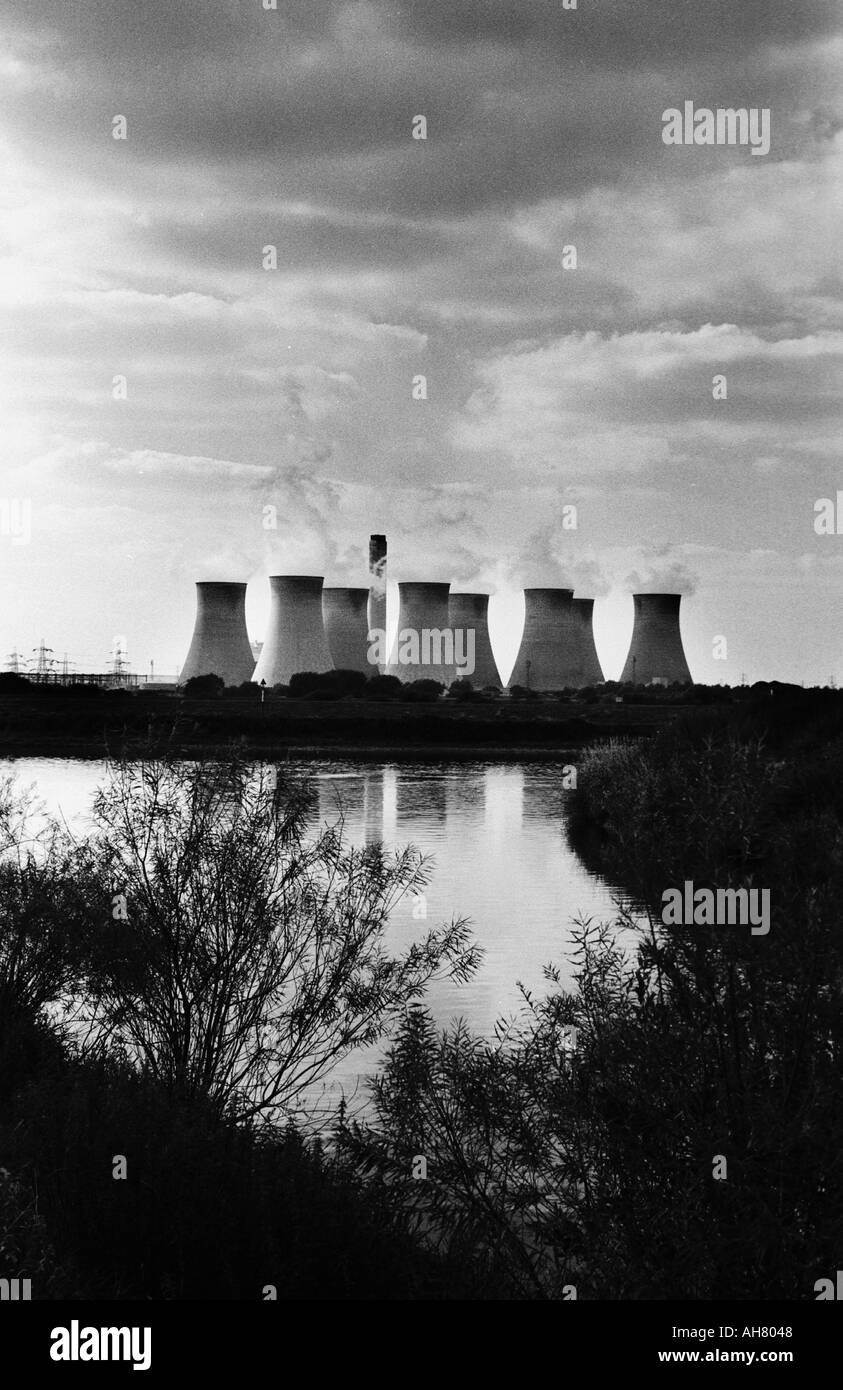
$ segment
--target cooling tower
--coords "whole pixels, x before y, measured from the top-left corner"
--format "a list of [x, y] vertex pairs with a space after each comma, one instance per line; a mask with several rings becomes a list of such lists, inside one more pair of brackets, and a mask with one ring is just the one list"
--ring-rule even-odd
[[274, 576], [270, 578], [271, 600], [270, 614], [263, 647], [252, 677], [257, 682], [265, 681], [267, 685], [288, 684], [292, 675], [301, 672], [323, 672], [333, 669], [323, 621], [322, 602], [323, 577], [310, 576]]
[[369, 676], [376, 674], [377, 667], [368, 661], [368, 614], [369, 589], [365, 588], [323, 588], [322, 593], [322, 609], [325, 631], [331, 658], [336, 669], [360, 671]]
[[574, 598], [572, 604], [580, 633], [583, 685], [602, 683], [605, 679], [597, 653], [593, 631], [593, 614], [594, 598]]
[[559, 588], [529, 588], [524, 590], [525, 602], [525, 624], [518, 656], [508, 686], [519, 685], [539, 691], [552, 691], [568, 688], [575, 688], [587, 683], [584, 678], [583, 636], [581, 619], [575, 614], [572, 590]]
[[454, 679], [453, 652], [453, 635], [449, 626], [448, 611], [449, 583], [403, 582], [399, 584], [399, 617], [396, 637], [388, 670], [405, 682], [421, 679], [432, 679], [448, 685]]
[[246, 583], [198, 582], [196, 586], [196, 618], [190, 647], [179, 677], [180, 685], [196, 675], [217, 674], [230, 686], [251, 680], [255, 662], [247, 632], [245, 613]]
[[[454, 633], [455, 653], [463, 662], [472, 655], [472, 646], [468, 636], [473, 633], [473, 655], [474, 671], [465, 670], [465, 676], [476, 690], [489, 686], [501, 686], [500, 677], [490, 643], [488, 628], [488, 595], [479, 593], [456, 593], [449, 596], [449, 625]], [[455, 675], [460, 676], [461, 672], [457, 670]]]
[[620, 680], [645, 685], [655, 681], [691, 683], [692, 679], [682, 644], [679, 617], [681, 594], [634, 594], [634, 624], [631, 644]]

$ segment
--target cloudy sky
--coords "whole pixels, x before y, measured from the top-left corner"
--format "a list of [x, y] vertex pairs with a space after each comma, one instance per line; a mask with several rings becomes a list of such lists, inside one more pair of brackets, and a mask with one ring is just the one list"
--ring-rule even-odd
[[[560, 0], [276, 0], [111, 0], [5, 0], [0, 25], [2, 499], [0, 657], [45, 641], [84, 669], [103, 669], [116, 634], [124, 635], [136, 670], [176, 671], [190, 642], [195, 579], [248, 579], [250, 632], [263, 636], [270, 573], [325, 573], [327, 583], [364, 583], [368, 532], [388, 533], [391, 580], [431, 578], [492, 592], [492, 635], [505, 676], [516, 652], [524, 584], [567, 584], [596, 597], [597, 642], [609, 677], [621, 669], [635, 588], [682, 590], [685, 646], [697, 680], [843, 680], [843, 537], [814, 534], [814, 502], [843, 488], [839, 402], [843, 356], [840, 177], [843, 136], [843, 10], [832, 0], [585, 0], [565, 11]], [[772, 150], [664, 145], [661, 112], [684, 104], [771, 109]], [[577, 506], [577, 530], [562, 529], [563, 506]], [[726, 376], [727, 400], [714, 400], [713, 377]], [[427, 400], [412, 398], [416, 376], [427, 377]], [[412, 138], [417, 115], [427, 119], [427, 140]], [[264, 269], [265, 247], [277, 247], [277, 270]], [[115, 117], [125, 117], [127, 139], [113, 139]], [[726, 637], [727, 660], [714, 659], [715, 638]]]

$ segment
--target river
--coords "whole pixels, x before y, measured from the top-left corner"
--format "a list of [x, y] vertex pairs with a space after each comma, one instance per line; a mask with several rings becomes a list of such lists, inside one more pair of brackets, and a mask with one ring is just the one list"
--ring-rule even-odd
[[[562, 969], [563, 980], [571, 980], [570, 923], [579, 916], [611, 921], [616, 915], [612, 888], [587, 870], [568, 844], [565, 831], [561, 764], [482, 762], [438, 765], [330, 763], [285, 763], [285, 769], [311, 776], [318, 792], [320, 819], [334, 822], [342, 809], [347, 835], [356, 844], [382, 839], [388, 847], [413, 844], [433, 859], [431, 881], [422, 904], [407, 900], [396, 910], [389, 928], [389, 942], [399, 948], [428, 927], [454, 917], [468, 917], [485, 957], [475, 976], [467, 983], [436, 982], [430, 987], [426, 1001], [439, 1025], [461, 1016], [478, 1032], [490, 1033], [498, 1017], [511, 1017], [520, 1005], [518, 981], [537, 993], [545, 988], [541, 967], [551, 961]], [[0, 762], [3, 774], [13, 773], [24, 785], [32, 785], [48, 811], [62, 814], [72, 827], [83, 831], [93, 792], [104, 776], [104, 764], [85, 760], [24, 758]], [[349, 1090], [377, 1064], [377, 1048], [349, 1056], [335, 1069], [320, 1101], [325, 1105]]]

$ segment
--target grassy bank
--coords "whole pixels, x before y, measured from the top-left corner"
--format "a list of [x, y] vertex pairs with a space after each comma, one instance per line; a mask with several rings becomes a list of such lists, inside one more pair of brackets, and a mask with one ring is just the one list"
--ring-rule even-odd
[[683, 717], [696, 716], [713, 706], [722, 714], [757, 697], [751, 691], [704, 687], [642, 690], [610, 684], [598, 689], [533, 698], [478, 694], [475, 699], [436, 698], [436, 692], [423, 691], [425, 699], [385, 698], [300, 698], [269, 692], [261, 704], [259, 691], [229, 690], [212, 699], [171, 692], [105, 691], [95, 687], [27, 686], [0, 694], [0, 756], [67, 756], [100, 758], [125, 752], [137, 755], [157, 743], [180, 757], [222, 757], [233, 743], [258, 758], [323, 757], [458, 759], [482, 754], [501, 759], [556, 757], [611, 737], [643, 737]]
[[294, 1127], [253, 1129], [221, 1119], [199, 1100], [176, 1099], [152, 1079], [114, 1058], [83, 1061], [69, 1054], [49, 1034], [17, 1032], [0, 1063], [0, 1267], [4, 1276], [31, 1278], [34, 1299], [173, 1299], [262, 1300], [272, 1287], [278, 1299], [425, 1299], [482, 1297], [486, 1287], [469, 1269], [424, 1248], [375, 1192], [350, 1176], [322, 1146], [307, 1139]]

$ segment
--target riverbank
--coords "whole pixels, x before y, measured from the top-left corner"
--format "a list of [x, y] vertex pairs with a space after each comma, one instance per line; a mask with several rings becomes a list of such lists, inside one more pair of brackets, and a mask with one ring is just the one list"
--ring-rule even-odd
[[[843, 698], [836, 691], [797, 691], [767, 697], [727, 717], [681, 722], [653, 737], [585, 749], [566, 808], [569, 840], [592, 871], [623, 887], [618, 900], [641, 904], [633, 918], [621, 907], [614, 923], [583, 919], [574, 929], [576, 978], [568, 990], [556, 965], [547, 972], [549, 994], [526, 993], [524, 1011], [491, 1048], [459, 1024], [442, 1034], [423, 1011], [403, 1021], [381, 1074], [376, 1117], [345, 1141], [362, 1174], [375, 1175], [388, 1199], [427, 1223], [458, 1230], [476, 1261], [503, 1250], [528, 1297], [640, 1300], [802, 1301], [831, 1298], [843, 1235], [843, 1199], [833, 1175], [843, 1143], [843, 1016], [839, 989], [843, 968]], [[749, 912], [661, 916], [666, 894], [687, 896], [688, 886], [750, 901]], [[417, 1152], [423, 1152], [436, 1183], [415, 1183], [406, 1176]], [[749, 895], [759, 895], [765, 910], [756, 918]], [[475, 1180], [480, 1155], [483, 1189]]]
[[604, 740], [647, 736], [695, 709], [674, 703], [591, 702], [553, 698], [522, 701], [505, 698], [472, 703], [443, 700], [428, 704], [399, 701], [267, 699], [263, 705], [250, 696], [192, 700], [179, 694], [114, 691], [81, 698], [65, 691], [41, 690], [35, 698], [0, 698], [0, 757], [47, 757], [102, 758], [120, 753], [135, 756], [153, 746], [183, 758], [215, 757], [236, 745], [240, 751], [261, 758], [355, 759], [361, 761], [470, 761], [480, 756], [501, 761], [568, 761], [574, 751]]

